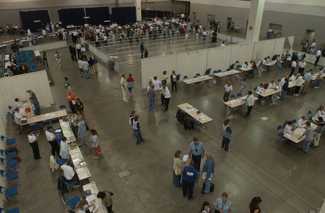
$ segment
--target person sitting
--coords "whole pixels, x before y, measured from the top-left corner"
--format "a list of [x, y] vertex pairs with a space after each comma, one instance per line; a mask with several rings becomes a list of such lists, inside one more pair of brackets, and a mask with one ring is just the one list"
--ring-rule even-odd
[[320, 117], [321, 118], [324, 120], [325, 120], [325, 109], [323, 105], [321, 105], [316, 112], [313, 118], [314, 121], [318, 121]]
[[258, 94], [260, 94], [265, 92], [264, 84], [262, 82], [258, 87], [257, 85], [256, 92]]
[[286, 135], [291, 135], [293, 131], [293, 126], [292, 121], [288, 121], [286, 125], [284, 127], [283, 134]]
[[67, 164], [62, 164], [60, 168], [63, 174], [63, 176], [65, 180], [65, 181], [69, 182], [73, 181], [76, 177], [76, 174], [74, 170], [71, 166]]
[[302, 116], [302, 117], [298, 119], [297, 124], [298, 127], [304, 128], [306, 124], [307, 120], [305, 116]]
[[274, 80], [273, 80], [268, 84], [268, 88], [266, 89], [271, 89], [275, 90], [278, 89], [278, 85], [276, 84]]

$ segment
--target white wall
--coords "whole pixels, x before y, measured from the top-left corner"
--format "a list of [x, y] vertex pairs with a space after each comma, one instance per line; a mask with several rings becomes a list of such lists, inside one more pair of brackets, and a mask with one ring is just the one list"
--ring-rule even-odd
[[0, 78], [0, 129], [2, 124], [4, 127], [6, 124], [6, 115], [8, 111], [8, 106], [13, 104], [14, 98], [19, 98], [25, 101], [28, 97], [26, 91], [26, 90], [30, 90], [34, 91], [40, 103], [41, 107], [50, 107], [54, 102], [52, 94], [50, 88], [46, 71], [39, 71], [35, 72], [13, 76], [11, 77]]
[[156, 76], [161, 79], [163, 77], [162, 73], [166, 70], [169, 76], [173, 69], [174, 70], [183, 77], [188, 75], [188, 79], [194, 77], [196, 73], [203, 75], [208, 68], [215, 70], [226, 70], [230, 65], [236, 61], [243, 63], [252, 59], [260, 59], [277, 54], [282, 54], [284, 51], [285, 38], [278, 38], [280, 39], [275, 39], [257, 42], [252, 46], [244, 42], [224, 47], [219, 47], [179, 53], [163, 56], [149, 57], [141, 60], [141, 74], [142, 88], [147, 88], [149, 80]]
[[[290, 13], [299, 14], [319, 16], [325, 16], [325, 0], [267, 0], [265, 7], [265, 11], [273, 11]], [[199, 4], [219, 6], [225, 7], [246, 8], [250, 7], [250, 1], [228, 0], [189, 0], [193, 4]]]

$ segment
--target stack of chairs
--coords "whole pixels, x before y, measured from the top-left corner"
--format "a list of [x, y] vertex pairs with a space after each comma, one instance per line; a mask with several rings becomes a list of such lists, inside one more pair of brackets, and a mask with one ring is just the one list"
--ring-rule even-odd
[[19, 208], [13, 208], [5, 209], [4, 204], [5, 202], [13, 199], [17, 196], [18, 192], [18, 170], [19, 162], [18, 151], [16, 145], [16, 139], [12, 138], [6, 138], [1, 135], [0, 142], [0, 206], [1, 212], [15, 213], [19, 213]]

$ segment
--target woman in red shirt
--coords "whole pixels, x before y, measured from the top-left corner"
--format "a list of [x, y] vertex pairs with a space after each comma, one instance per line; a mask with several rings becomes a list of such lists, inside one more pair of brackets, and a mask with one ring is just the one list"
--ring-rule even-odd
[[129, 94], [129, 96], [132, 96], [133, 94], [133, 89], [135, 80], [134, 79], [132, 75], [133, 74], [129, 74], [128, 78], [127, 79], [127, 86]]

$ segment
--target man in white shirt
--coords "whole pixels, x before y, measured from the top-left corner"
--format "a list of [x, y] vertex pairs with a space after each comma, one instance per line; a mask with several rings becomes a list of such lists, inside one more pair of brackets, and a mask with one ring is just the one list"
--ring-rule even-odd
[[233, 90], [233, 89], [232, 85], [228, 82], [224, 85], [224, 94], [223, 98], [224, 102], [227, 102], [230, 98], [231, 93]]
[[154, 76], [152, 82], [154, 86], [154, 89], [156, 92], [161, 90], [162, 85], [161, 81], [156, 77], [158, 76]]
[[66, 164], [64, 164], [60, 167], [63, 173], [63, 178], [64, 176], [65, 180], [70, 181], [74, 178], [75, 174], [75, 173], [74, 169], [70, 166]]
[[291, 71], [290, 75], [294, 74], [296, 70], [297, 66], [297, 63], [294, 59], [291, 64]]
[[302, 76], [300, 75], [299, 75], [296, 80], [295, 83], [296, 88], [295, 95], [298, 96], [302, 91], [303, 93], [303, 89], [304, 83], [305, 82]]
[[314, 66], [318, 66], [318, 63], [322, 54], [321, 48], [320, 50], [319, 48], [316, 52], [316, 59], [314, 65]]
[[82, 44], [78, 43], [76, 44], [77, 56], [78, 59], [81, 58], [81, 45]]
[[247, 118], [250, 114], [252, 109], [255, 104], [255, 97], [252, 92], [253, 91], [249, 91], [248, 94], [246, 101], [247, 109], [246, 117], [247, 115]]
[[299, 72], [301, 75], [304, 75], [305, 65], [306, 67], [306, 62], [303, 60], [302, 60], [298, 62]]
[[45, 132], [45, 133], [47, 140], [51, 147], [51, 153], [54, 157], [56, 153], [59, 154], [58, 146], [56, 142], [56, 137], [55, 135], [52, 127], [48, 127]]
[[37, 138], [36, 134], [33, 132], [31, 132], [27, 135], [28, 141], [32, 149], [34, 159], [37, 160], [41, 158], [40, 156], [39, 149], [38, 145]]
[[163, 85], [162, 90], [163, 100], [164, 98], [163, 102], [164, 110], [167, 111], [168, 111], [169, 101], [170, 103], [171, 94], [167, 86], [165, 85]]

